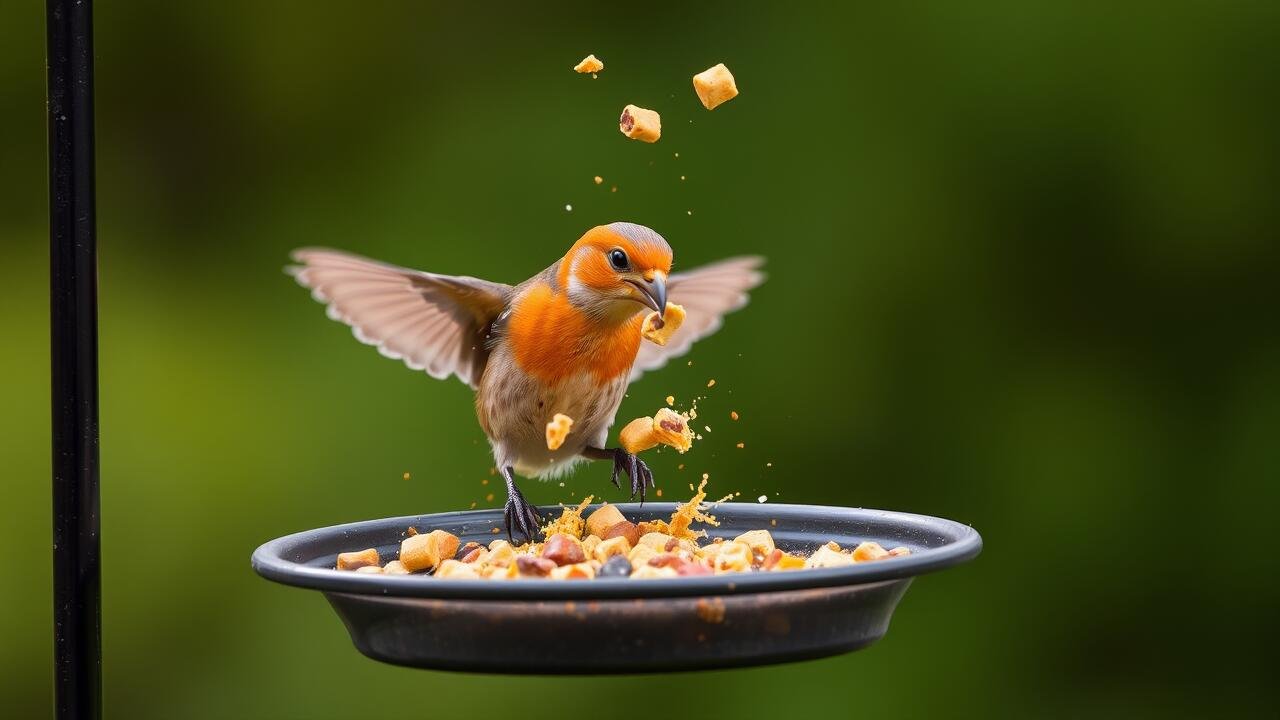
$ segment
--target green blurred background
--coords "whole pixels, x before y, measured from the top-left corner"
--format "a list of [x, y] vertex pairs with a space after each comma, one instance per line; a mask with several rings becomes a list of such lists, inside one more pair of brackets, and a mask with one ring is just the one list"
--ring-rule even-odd
[[[878, 716], [1274, 716], [1278, 586], [1274, 515], [1280, 427], [1279, 7], [1277, 3], [1061, 4], [986, 2], [823, 7], [794, 4], [491, 4], [182, 2], [138, 1], [97, 6], [105, 703], [108, 718], [499, 716], [537, 717], [563, 705], [605, 718], [652, 717], [704, 692], [709, 714]], [[916, 511], [973, 523], [988, 543], [976, 563], [917, 581], [879, 645], [844, 657], [771, 668], [669, 677], [507, 679], [402, 670], [362, 658], [320, 595], [264, 582], [248, 568], [253, 547], [283, 533], [345, 521], [484, 505], [490, 459], [463, 384], [434, 381], [357, 343], [280, 271], [291, 247], [325, 244], [424, 269], [517, 282], [547, 265], [589, 226], [622, 219], [649, 224], [670, 239], [682, 268], [742, 252], [768, 255], [770, 278], [749, 306], [689, 357], [635, 384], [621, 416], [652, 412], [668, 393], [687, 398], [718, 379], [701, 408], [713, 430], [691, 455], [654, 458], [660, 484], [677, 494], [695, 471], [711, 472], [713, 493]], [[0, 702], [7, 718], [48, 716], [51, 706], [50, 521], [43, 7], [29, 0], [0, 8], [0, 276], [7, 308], [1, 359], [0, 465], [5, 479], [0, 545], [10, 559], [0, 582]], [[535, 502], [619, 496], [599, 464], [557, 484], [523, 484]], [[697, 103], [688, 77], [721, 60], [735, 72], [743, 95], [710, 114]], [[622, 139], [615, 118], [629, 101], [662, 112], [665, 135], [655, 146]], [[597, 81], [569, 71], [589, 51], [607, 63]]]

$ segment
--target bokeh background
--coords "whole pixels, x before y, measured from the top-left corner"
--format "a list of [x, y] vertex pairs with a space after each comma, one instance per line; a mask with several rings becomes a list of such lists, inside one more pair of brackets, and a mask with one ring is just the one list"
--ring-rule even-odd
[[[624, 719], [677, 711], [693, 696], [706, 714], [848, 716], [1275, 717], [1278, 575], [1275, 535], [1280, 417], [1279, 4], [1258, 2], [1096, 5], [999, 2], [821, 5], [720, 3], [639, 5], [184, 2], [138, 0], [97, 7], [105, 696], [107, 718], [348, 717], [595, 714]], [[649, 224], [670, 239], [682, 268], [742, 252], [768, 255], [770, 278], [749, 306], [689, 357], [635, 384], [621, 415], [650, 413], [669, 392], [686, 399], [718, 381], [700, 408], [714, 429], [690, 456], [654, 458], [660, 483], [677, 494], [694, 471], [711, 472], [713, 493], [926, 512], [974, 524], [988, 544], [976, 563], [917, 581], [883, 642], [855, 655], [771, 668], [666, 677], [502, 678], [400, 670], [361, 657], [320, 595], [263, 582], [248, 567], [253, 547], [288, 531], [374, 517], [487, 505], [489, 457], [463, 384], [433, 381], [360, 345], [280, 272], [291, 247], [325, 244], [424, 269], [516, 282], [547, 265], [588, 227], [621, 218]], [[30, 0], [0, 7], [0, 283], [3, 287], [0, 546], [8, 559], [0, 584], [0, 704], [6, 717], [46, 717], [51, 706], [50, 524], [43, 8]], [[688, 77], [721, 60], [736, 73], [743, 95], [710, 114], [697, 103]], [[616, 494], [598, 465], [557, 484], [524, 483], [537, 503]], [[656, 146], [623, 140], [614, 122], [629, 101], [662, 112], [665, 135]], [[589, 51], [607, 63], [598, 80], [569, 71]]]

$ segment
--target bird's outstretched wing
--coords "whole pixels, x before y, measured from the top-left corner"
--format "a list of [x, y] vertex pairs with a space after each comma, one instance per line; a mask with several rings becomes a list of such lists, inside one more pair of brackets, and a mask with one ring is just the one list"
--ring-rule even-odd
[[764, 257], [749, 256], [728, 259], [685, 272], [672, 274], [667, 281], [668, 301], [683, 306], [687, 314], [685, 321], [663, 347], [650, 342], [642, 342], [630, 377], [633, 381], [646, 371], [661, 367], [671, 359], [685, 354], [695, 341], [715, 332], [721, 325], [724, 316], [744, 306], [748, 299], [747, 292], [764, 281], [764, 274], [758, 269], [764, 264]]
[[404, 361], [410, 367], [442, 380], [452, 374], [474, 388], [478, 384], [488, 356], [484, 336], [490, 324], [504, 309], [513, 290], [510, 286], [469, 277], [441, 275], [404, 268], [329, 249], [311, 248], [296, 250], [291, 257], [299, 264], [285, 269], [303, 286], [311, 289], [313, 298], [327, 305], [328, 316], [352, 326], [355, 337], [366, 344], [375, 345], [383, 356]]

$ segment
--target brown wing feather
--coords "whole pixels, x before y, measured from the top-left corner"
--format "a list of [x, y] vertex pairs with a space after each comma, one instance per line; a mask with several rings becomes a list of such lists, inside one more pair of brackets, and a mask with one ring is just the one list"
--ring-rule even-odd
[[685, 272], [672, 274], [667, 281], [668, 301], [684, 306], [687, 314], [685, 321], [663, 347], [649, 342], [642, 343], [631, 373], [631, 380], [638, 378], [643, 372], [661, 367], [671, 359], [687, 353], [694, 342], [716, 331], [721, 325], [725, 315], [743, 307], [748, 301], [747, 292], [764, 281], [764, 274], [758, 269], [764, 264], [764, 257], [748, 256], [728, 259]]
[[410, 367], [442, 380], [452, 374], [473, 387], [479, 382], [488, 354], [484, 340], [485, 331], [506, 306], [513, 290], [510, 286], [469, 277], [441, 275], [404, 268], [329, 249], [299, 249], [291, 255], [297, 264], [286, 269], [301, 285], [311, 289], [314, 299], [327, 304], [328, 316], [352, 326], [355, 337], [366, 344], [376, 345], [383, 356], [402, 360]]

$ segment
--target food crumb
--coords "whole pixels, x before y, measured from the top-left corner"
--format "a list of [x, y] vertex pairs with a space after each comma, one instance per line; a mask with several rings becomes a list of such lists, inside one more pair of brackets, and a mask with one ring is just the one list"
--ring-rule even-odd
[[611, 187], [611, 191], [612, 193], [616, 193], [618, 189], [616, 185]]
[[680, 464], [678, 464], [677, 469], [679, 470], [683, 470], [685, 467], [686, 466], [682, 463]]
[[777, 520], [775, 519], [771, 519], [769, 524], [773, 527], [777, 527]]
[[673, 406], [674, 404], [674, 396], [670, 395], [668, 395], [665, 399], [667, 405], [669, 406]]
[[478, 504], [475, 500], [470, 503], [469, 509], [474, 509], [476, 508]]
[[682, 180], [683, 182], [686, 178], [686, 176], [682, 175], [680, 177], [681, 182]]
[[414, 536], [418, 534], [418, 530], [413, 526], [407, 527], [406, 534], [408, 536]]
[[485, 498], [486, 502], [493, 502], [493, 501], [495, 497], [494, 493], [488, 493]]
[[594, 176], [593, 180], [596, 185], [600, 185], [604, 182], [602, 177], [597, 175], [598, 176]]
[[745, 444], [743, 442], [739, 442], [736, 444], [736, 448], [740, 449], [744, 449], [745, 448]]
[[758, 503], [765, 503], [768, 499], [767, 495], [762, 495], [757, 498]]
[[486, 478], [481, 481], [482, 486], [487, 486], [489, 482], [490, 481]]
[[496, 535], [500, 533], [500, 529], [496, 527], [492, 528], [491, 533], [492, 534]]
[[564, 207], [567, 212], [571, 212], [572, 210], [572, 205], [568, 204], [567, 203]]
[[739, 420], [739, 414], [735, 411], [731, 411], [730, 414], [731, 419], [735, 421]]
[[716, 382], [716, 380], [714, 379], [710, 379], [707, 383], [706, 387], [710, 388], [715, 386]]
[[403, 479], [406, 480], [410, 480], [412, 475], [408, 472], [404, 472], [403, 475]]
[[663, 492], [661, 488], [657, 488], [655, 492], [657, 497], [661, 497], [663, 496]]
[[579, 74], [591, 73], [595, 79], [597, 73], [605, 68], [602, 61], [597, 58], [594, 54], [590, 54], [572, 68]]

